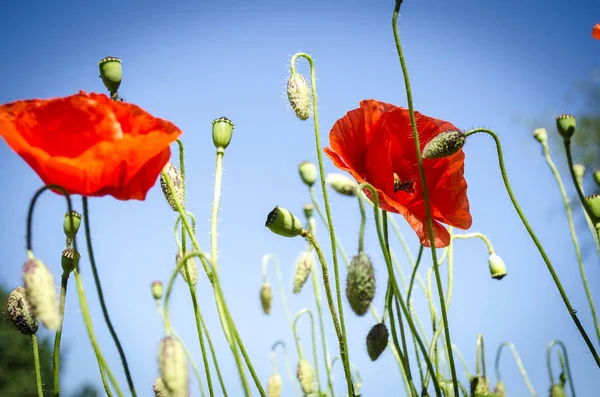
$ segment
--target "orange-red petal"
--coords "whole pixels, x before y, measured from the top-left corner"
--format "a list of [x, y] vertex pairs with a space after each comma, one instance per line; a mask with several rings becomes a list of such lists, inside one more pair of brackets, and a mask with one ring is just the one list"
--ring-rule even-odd
[[599, 23], [595, 25], [592, 30], [592, 37], [596, 39], [600, 40], [600, 23]]

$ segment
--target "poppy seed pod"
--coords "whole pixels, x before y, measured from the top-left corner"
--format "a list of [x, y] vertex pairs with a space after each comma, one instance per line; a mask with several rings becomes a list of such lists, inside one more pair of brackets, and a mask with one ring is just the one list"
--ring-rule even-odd
[[213, 142], [216, 148], [223, 150], [227, 148], [231, 141], [234, 128], [234, 125], [232, 121], [225, 117], [221, 117], [216, 119], [212, 122], [212, 132]]
[[558, 131], [562, 137], [566, 140], [570, 140], [573, 135], [575, 131], [576, 125], [576, 120], [574, 116], [566, 114], [561, 115], [556, 118], [557, 127]]
[[281, 376], [277, 373], [273, 373], [270, 377], [267, 384], [267, 397], [280, 397], [282, 392], [282, 380]]
[[597, 195], [592, 195], [585, 198], [585, 201], [591, 213], [589, 214], [592, 221], [596, 227], [600, 222], [600, 194], [595, 194]]
[[596, 185], [600, 187], [600, 170], [595, 170], [593, 174], [593, 175]]
[[[195, 286], [197, 284], [199, 276], [199, 272], [197, 263], [195, 257], [187, 258], [187, 269], [190, 276], [191, 284]], [[188, 283], [188, 279], [186, 273], [186, 265], [182, 265], [179, 269], [179, 271], [185, 282]], [[183, 256], [180, 251], [176, 255], [176, 264], [178, 265], [181, 260], [182, 260]]]
[[545, 128], [537, 128], [535, 129], [534, 130], [533, 135], [536, 140], [541, 143], [543, 143], [547, 142], [547, 132]]
[[163, 283], [160, 281], [153, 281], [151, 285], [151, 291], [153, 296], [155, 300], [158, 300], [162, 299], [163, 295], [163, 289], [164, 291]]
[[315, 164], [307, 161], [305, 161], [299, 164], [299, 171], [301, 178], [305, 184], [309, 187], [313, 186], [317, 178], [317, 168]]
[[346, 288], [346, 295], [352, 309], [357, 315], [362, 316], [367, 312], [375, 294], [376, 285], [373, 265], [369, 257], [365, 254], [361, 252], [353, 258], [348, 269]]
[[505, 264], [502, 258], [494, 252], [491, 252], [488, 260], [489, 264], [489, 267], [492, 278], [499, 280], [506, 276], [507, 273]]
[[327, 175], [326, 182], [337, 192], [343, 195], [350, 196], [356, 196], [356, 191], [358, 186], [356, 182], [346, 176], [342, 174], [336, 173], [331, 173]]
[[64, 274], [70, 274], [73, 270], [77, 268], [80, 259], [80, 255], [75, 249], [71, 248], [66, 248], [68, 249], [63, 250], [61, 257], [61, 264]]
[[111, 95], [115, 94], [117, 92], [122, 80], [122, 67], [120, 58], [112, 57], [108, 56], [99, 61], [98, 63], [100, 71], [100, 76], [104, 84], [109, 91]]
[[502, 381], [498, 381], [495, 386], [493, 391], [497, 396], [498, 397], [506, 397], [506, 392], [505, 387]]
[[298, 363], [297, 370], [297, 378], [301, 386], [302, 390], [306, 395], [310, 395], [315, 392], [315, 379], [314, 370], [308, 360], [301, 358]]
[[573, 167], [573, 171], [575, 175], [576, 179], [580, 185], [581, 185], [585, 172], [585, 166], [581, 164], [574, 164]]
[[155, 397], [169, 397], [169, 392], [166, 388], [160, 376], [155, 381], [153, 385], [153, 389]]
[[310, 252], [303, 252], [296, 263], [295, 269], [295, 273], [293, 281], [293, 293], [298, 294], [306, 282], [314, 265], [314, 255]]
[[305, 216], [308, 219], [312, 218], [312, 217], [314, 210], [314, 206], [310, 203], [306, 203], [303, 208]]
[[471, 396], [476, 397], [484, 397], [489, 395], [489, 382], [487, 378], [482, 376], [473, 376], [470, 381], [470, 386]]
[[169, 392], [169, 397], [187, 397], [188, 393], [188, 368], [186, 359], [182, 345], [177, 339], [171, 336], [167, 336], [161, 340], [159, 351], [159, 363], [160, 375], [165, 388]]
[[274, 233], [286, 237], [295, 237], [303, 234], [304, 230], [301, 221], [287, 209], [276, 206], [268, 215], [265, 225], [267, 227]]
[[383, 323], [378, 323], [372, 327], [368, 334], [366, 338], [366, 342], [367, 352], [371, 360], [374, 361], [382, 354], [386, 347], [388, 343], [389, 334], [386, 325]]
[[550, 389], [550, 397], [567, 397], [567, 395], [565, 391], [564, 392], [564, 387], [559, 384], [553, 384]]
[[263, 310], [264, 313], [268, 315], [271, 311], [272, 299], [272, 288], [269, 282], [264, 282], [260, 290], [260, 296], [261, 306]]
[[26, 261], [23, 267], [23, 277], [28, 300], [31, 304], [35, 314], [42, 324], [49, 329], [56, 330], [60, 324], [60, 318], [56, 291], [52, 274], [40, 260], [36, 259]]
[[460, 131], [445, 131], [436, 136], [426, 144], [422, 152], [422, 159], [433, 159], [447, 157], [452, 155], [462, 149], [466, 141], [466, 137], [464, 133]]
[[81, 221], [82, 216], [75, 211], [71, 211], [66, 213], [64, 219], [63, 226], [64, 232], [67, 238], [72, 240], [76, 235], [80, 227]]
[[292, 73], [289, 78], [287, 84], [287, 93], [289, 102], [297, 117], [301, 120], [306, 120], [310, 117], [311, 109], [311, 104], [310, 89], [308, 83], [302, 75], [298, 73]]
[[178, 212], [175, 202], [175, 197], [184, 211], [185, 209], [185, 202], [186, 198], [185, 187], [185, 183], [179, 170], [172, 162], [168, 162], [165, 166], [163, 170], [168, 176], [172, 184], [174, 196], [169, 189], [168, 185], [162, 173], [160, 176], [160, 186], [166, 200], [173, 211]]
[[27, 298], [25, 287], [16, 287], [8, 296], [6, 306], [7, 318], [23, 335], [32, 335], [36, 333], [39, 327], [39, 325], [31, 304]]

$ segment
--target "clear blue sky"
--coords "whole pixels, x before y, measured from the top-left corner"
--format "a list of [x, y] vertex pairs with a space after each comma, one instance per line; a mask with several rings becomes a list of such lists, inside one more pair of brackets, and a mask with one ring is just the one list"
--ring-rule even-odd
[[[300, 213], [308, 195], [296, 172], [301, 160], [317, 160], [311, 122], [300, 122], [286, 106], [285, 89], [290, 57], [299, 50], [311, 53], [316, 63], [323, 146], [333, 123], [365, 98], [407, 105], [391, 28], [393, 1], [217, 2], [27, 2], [5, 1], [0, 8], [2, 48], [0, 103], [29, 98], [64, 96], [82, 90], [105, 93], [96, 62], [109, 54], [123, 59], [122, 95], [156, 115], [171, 120], [183, 130], [187, 153], [189, 210], [196, 214], [200, 244], [208, 250], [215, 155], [209, 122], [224, 115], [236, 124], [233, 140], [225, 155], [223, 192], [219, 224], [220, 273], [227, 301], [264, 385], [270, 373], [269, 349], [278, 338], [286, 341], [294, 367], [297, 353], [277, 294], [270, 318], [261, 314], [258, 297], [261, 257], [269, 251], [279, 258], [287, 291], [291, 291], [294, 261], [304, 247], [303, 239], [286, 239], [273, 235], [263, 226], [267, 214], [276, 204]], [[494, 2], [406, 0], [399, 22], [417, 110], [449, 121], [461, 128], [487, 127], [496, 131], [503, 141], [508, 172], [516, 194], [550, 256], [575, 308], [592, 337], [594, 333], [558, 191], [527, 120], [543, 115], [551, 127], [555, 115], [578, 110], [566, 101], [575, 84], [600, 65], [600, 42], [591, 39], [591, 27], [600, 20], [600, 8], [595, 0], [568, 3], [544, 0]], [[514, 210], [503, 187], [492, 139], [475, 135], [466, 145], [466, 175], [473, 219], [472, 231], [485, 232], [508, 266], [508, 276], [500, 282], [489, 278], [486, 247], [479, 241], [456, 242], [454, 287], [449, 317], [453, 342], [460, 348], [474, 371], [476, 334], [485, 334], [488, 374], [494, 382], [493, 365], [496, 347], [506, 339], [516, 344], [538, 394], [546, 394], [549, 384], [545, 363], [545, 347], [554, 338], [566, 342], [579, 396], [593, 396], [599, 372], [565, 309], [544, 264]], [[97, 261], [111, 316], [130, 361], [139, 395], [148, 396], [157, 373], [156, 348], [164, 332], [149, 290], [154, 279], [166, 281], [174, 264], [175, 246], [171, 235], [175, 217], [156, 185], [145, 202], [121, 202], [110, 198], [90, 199], [91, 222]], [[6, 144], [0, 144], [2, 199], [0, 283], [12, 289], [21, 283], [21, 266], [25, 259], [25, 220], [29, 200], [42, 181]], [[368, 360], [363, 340], [373, 323], [371, 317], [356, 318], [345, 303], [351, 360], [359, 366], [364, 381], [363, 396], [405, 395], [390, 351], [373, 364]], [[68, 390], [87, 380], [100, 386], [97, 365], [81, 319], [74, 283], [70, 283], [63, 343], [68, 356], [63, 384]], [[61, 228], [65, 206], [59, 195], [45, 195], [35, 210], [34, 251], [58, 277], [64, 240]], [[203, 278], [198, 286], [202, 310], [212, 333], [232, 396], [240, 395], [239, 382], [215, 312], [208, 282]], [[81, 266], [98, 339], [123, 388], [127, 387], [116, 352], [102, 318], [87, 258], [84, 254]], [[356, 201], [333, 195], [333, 216], [338, 234], [349, 254], [355, 253], [359, 219]], [[175, 326], [200, 363], [199, 350], [188, 292], [179, 280], [171, 305]], [[368, 220], [366, 250], [374, 259], [378, 280], [377, 307], [382, 311], [386, 276], [372, 221]], [[501, 365], [509, 394], [519, 396], [528, 394], [508, 354]], [[591, 249], [584, 260], [595, 302], [600, 305], [600, 262]], [[308, 289], [299, 296], [287, 295], [293, 313], [314, 304]], [[398, 219], [415, 256], [419, 244], [411, 229]], [[295, 395], [279, 358], [285, 396]], [[423, 320], [427, 316], [423, 297], [417, 289], [415, 299]], [[337, 394], [345, 392], [341, 367], [335, 373]], [[310, 346], [307, 322], [301, 321], [304, 350]], [[328, 346], [336, 346], [334, 332], [328, 319]], [[579, 240], [588, 247], [592, 241], [583, 229]], [[407, 270], [400, 246], [394, 242], [393, 247]], [[319, 223], [324, 248], [330, 245]], [[327, 159], [326, 171], [335, 171]]]

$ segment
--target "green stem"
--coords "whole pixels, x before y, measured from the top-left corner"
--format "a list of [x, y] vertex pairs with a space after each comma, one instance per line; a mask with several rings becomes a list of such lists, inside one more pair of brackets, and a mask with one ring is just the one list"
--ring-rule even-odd
[[595, 348], [577, 316], [559, 279], [542, 245], [531, 227], [519, 205], [513, 192], [506, 172], [500, 140], [494, 132], [488, 129], [478, 128], [465, 133], [465, 137], [477, 133], [485, 133], [491, 136], [494, 140], [496, 145], [500, 169], [505, 186], [511, 201], [521, 220], [531, 237], [547, 267], [560, 294], [565, 306], [588, 347], [597, 365], [600, 367], [600, 358]]
[[289, 360], [287, 354], [287, 349], [285, 343], [282, 341], [278, 341], [273, 344], [273, 345], [271, 349], [272, 355], [273, 356], [275, 355], [275, 351], [277, 347], [277, 346], [281, 346], [283, 350], [284, 359], [287, 372], [292, 384], [293, 384], [297, 394], [300, 397], [302, 397], [302, 393], [298, 387], [296, 379], [293, 375], [289, 362]]
[[359, 206], [361, 217], [359, 233], [358, 250], [359, 253], [363, 252], [364, 242], [364, 235], [366, 220], [366, 215], [364, 207], [362, 195], [358, 194], [357, 195]]
[[38, 397], [43, 397], [43, 391], [42, 384], [40, 367], [40, 363], [38, 347], [38, 342], [37, 338], [35, 334], [31, 334], [32, 343], [32, 347], [34, 359], [34, 363], [36, 383]]
[[453, 350], [454, 350], [463, 366], [465, 373], [466, 377], [469, 379], [472, 377], [467, 363], [462, 354], [456, 345], [452, 345]]
[[348, 395], [354, 397], [354, 389], [351, 374], [349, 360], [350, 360], [347, 348], [346, 332], [343, 311], [342, 299], [340, 287], [338, 262], [336, 248], [336, 241], [331, 212], [326, 185], [322, 151], [320, 141], [320, 136], [318, 120], [318, 113], [316, 83], [316, 76], [314, 63], [312, 58], [307, 53], [296, 53], [291, 60], [291, 72], [295, 74], [295, 63], [298, 57], [304, 58], [309, 62], [311, 75], [312, 99], [316, 149], [317, 153], [321, 186], [328, 223], [334, 270], [334, 275], [336, 287], [337, 302], [339, 313], [339, 318], [341, 329], [341, 342], [340, 347], [344, 349], [340, 353], [348, 386]]
[[310, 317], [311, 321], [311, 334], [313, 349], [313, 356], [315, 371], [315, 376], [317, 380], [318, 393], [322, 392], [321, 391], [321, 386], [318, 366], [318, 362], [316, 342], [315, 335], [314, 318], [312, 312], [308, 309], [303, 309], [297, 313], [293, 325], [293, 332], [297, 347], [300, 360], [303, 356], [297, 331], [297, 322], [301, 315], [308, 313]]
[[58, 397], [60, 394], [59, 369], [60, 357], [60, 349], [63, 325], [64, 321], [65, 305], [68, 282], [69, 274], [63, 272], [61, 279], [61, 288], [59, 304], [60, 323], [55, 335], [53, 355], [53, 393], [54, 397]]
[[265, 254], [262, 261], [263, 280], [267, 282], [267, 268], [269, 260], [273, 262], [275, 270], [276, 276], [279, 286], [279, 290], [281, 298], [289, 325], [291, 329], [293, 329], [293, 325], [283, 285], [281, 273], [279, 264], [277, 259], [274, 255], [270, 254]]
[[490, 253], [494, 252], [494, 250], [493, 246], [487, 237], [483, 234], [479, 232], [475, 232], [473, 233], [467, 233], [454, 235], [452, 238], [455, 239], [465, 239], [478, 238], [482, 240], [485, 243], [487, 248]]
[[554, 345], [559, 345], [562, 350], [566, 366], [566, 370], [571, 391], [571, 397], [576, 397], [575, 392], [573, 380], [568, 359], [567, 350], [565, 346], [562, 342], [557, 340], [552, 340], [549, 344], [547, 348], [547, 363], [551, 384], [554, 384], [554, 378], [552, 370], [551, 357], [551, 352]]
[[480, 367], [482, 371], [482, 375], [485, 379], [486, 375], [485, 353], [483, 336], [480, 333], [477, 337], [476, 358], [476, 376], [480, 376]]
[[516, 348], [513, 343], [509, 342], [503, 342], [498, 348], [495, 361], [495, 367], [496, 377], [498, 382], [502, 381], [500, 370], [500, 359], [502, 350], [505, 346], [510, 349], [516, 364], [525, 383], [531, 395], [534, 397], [537, 395], [529, 379], [520, 357]]
[[[415, 266], [415, 261], [407, 244], [404, 237], [400, 231], [398, 224], [395, 221], [393, 217], [389, 217], [390, 223], [398, 239], [402, 246], [408, 260], [413, 270]], [[426, 288], [424, 283], [422, 279], [417, 272], [416, 278], [424, 294], [426, 295]], [[402, 275], [399, 267], [396, 263], [399, 273]], [[444, 261], [440, 260], [440, 264]]]
[[411, 295], [414, 283], [415, 277], [417, 273], [418, 267], [421, 261], [423, 250], [424, 252], [424, 246], [420, 244], [419, 252], [417, 258], [417, 260], [413, 267], [413, 271], [412, 272], [407, 295], [407, 303], [410, 302]]
[[571, 150], [571, 145], [570, 138], [564, 138], [564, 144], [565, 150], [567, 157], [568, 165], [572, 179], [574, 185], [581, 203], [585, 211], [590, 218], [593, 219], [592, 212], [589, 206], [586, 201], [579, 183], [578, 183], [573, 166], [573, 162]]

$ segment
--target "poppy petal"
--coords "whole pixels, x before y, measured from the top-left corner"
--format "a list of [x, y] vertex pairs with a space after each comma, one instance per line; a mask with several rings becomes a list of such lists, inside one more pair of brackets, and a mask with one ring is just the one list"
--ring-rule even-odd
[[592, 37], [596, 39], [600, 40], [600, 23], [599, 23], [595, 25], [592, 30]]

